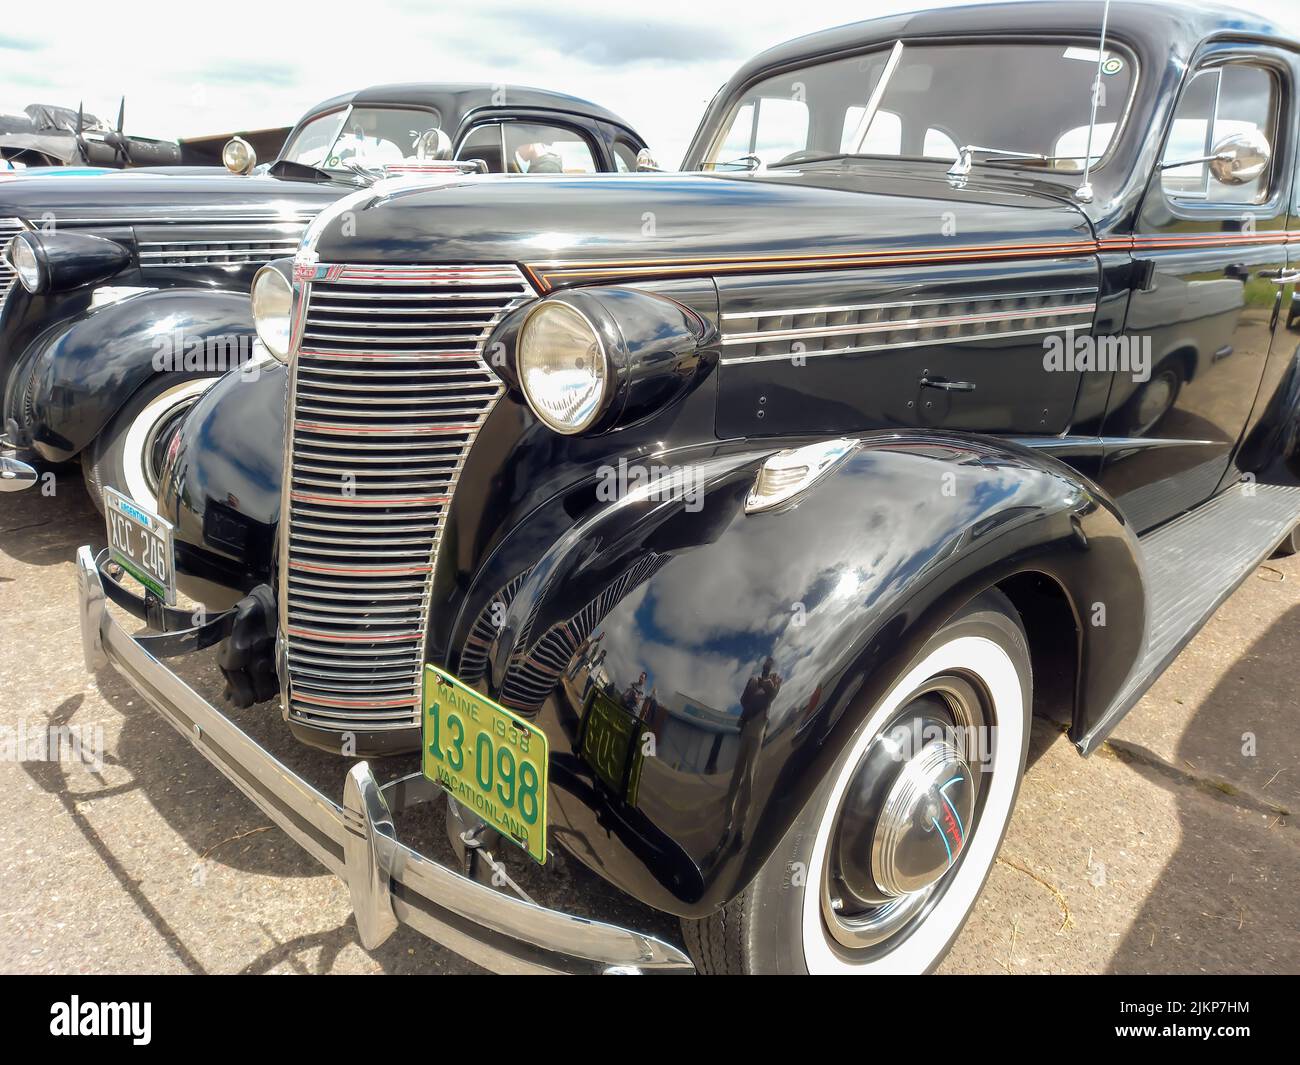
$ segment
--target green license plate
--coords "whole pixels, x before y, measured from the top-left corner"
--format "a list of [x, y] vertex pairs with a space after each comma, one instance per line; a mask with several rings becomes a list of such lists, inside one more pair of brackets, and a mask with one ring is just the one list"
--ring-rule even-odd
[[116, 563], [168, 605], [176, 605], [176, 593], [173, 563], [172, 525], [136, 504], [123, 494], [106, 485], [103, 490], [110, 560]]
[[423, 680], [423, 722], [422, 769], [425, 776], [444, 787], [450, 796], [523, 848], [540, 864], [546, 862], [546, 815], [548, 748], [546, 735], [533, 725], [434, 666], [426, 665]]

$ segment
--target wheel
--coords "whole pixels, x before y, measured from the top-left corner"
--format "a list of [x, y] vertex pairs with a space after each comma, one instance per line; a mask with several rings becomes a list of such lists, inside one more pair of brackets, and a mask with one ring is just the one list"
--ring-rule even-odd
[[1010, 819], [1028, 750], [1032, 677], [1027, 641], [1014, 606], [1000, 592], [984, 592], [939, 631], [867, 719], [776, 850], [743, 893], [709, 918], [682, 921], [687, 946], [702, 973], [926, 973], [940, 962], [963, 925], [989, 873]]
[[193, 404], [216, 380], [215, 376], [161, 374], [153, 378], [136, 392], [110, 421], [82, 455], [82, 467], [87, 489], [96, 507], [103, 512], [102, 490], [106, 485], [117, 489], [148, 510], [156, 511], [160, 471], [172, 434]]
[[1176, 365], [1168, 363], [1158, 369], [1149, 381], [1145, 383], [1134, 398], [1131, 435], [1142, 436], [1151, 431], [1175, 405], [1181, 390], [1182, 375]]
[[1292, 528], [1284, 539], [1276, 547], [1272, 557], [1290, 557], [1300, 552], [1300, 525]]

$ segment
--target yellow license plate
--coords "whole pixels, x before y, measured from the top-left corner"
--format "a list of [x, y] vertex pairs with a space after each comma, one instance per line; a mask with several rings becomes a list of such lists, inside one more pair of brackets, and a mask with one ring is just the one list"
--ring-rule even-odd
[[426, 665], [423, 680], [423, 723], [422, 770], [425, 776], [444, 787], [450, 796], [523, 848], [540, 864], [546, 862], [546, 815], [548, 746], [545, 734], [533, 725], [434, 666]]

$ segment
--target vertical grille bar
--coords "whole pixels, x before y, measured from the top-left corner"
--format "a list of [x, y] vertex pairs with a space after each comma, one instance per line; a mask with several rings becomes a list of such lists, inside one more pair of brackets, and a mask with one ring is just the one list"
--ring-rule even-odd
[[8, 264], [3, 254], [12, 238], [25, 228], [18, 218], [0, 218], [0, 308], [2, 308], [8, 293], [16, 281], [16, 274]]
[[418, 727], [421, 671], [433, 572], [445, 519], [463, 463], [478, 430], [505, 389], [484, 359], [484, 342], [503, 315], [535, 295], [519, 270], [511, 265], [444, 265], [436, 266], [321, 266], [306, 293], [307, 306], [290, 382], [280, 609], [288, 676], [287, 711], [290, 719], [324, 730], [373, 732]]

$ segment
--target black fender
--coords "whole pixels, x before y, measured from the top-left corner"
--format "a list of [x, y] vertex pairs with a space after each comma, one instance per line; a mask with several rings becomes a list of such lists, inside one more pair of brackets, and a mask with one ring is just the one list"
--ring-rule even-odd
[[[743, 506], [758, 469], [780, 442], [740, 452], [676, 455], [679, 491], [667, 486], [653, 499], [622, 498], [583, 518], [549, 548], [519, 582], [486, 656], [488, 693], [537, 721], [551, 740], [551, 832], [569, 851], [643, 902], [687, 917], [711, 913], [739, 892], [762, 866], [865, 715], [944, 621], [982, 590], [1031, 575], [1053, 583], [1068, 602], [1076, 661], [1072, 733], [1080, 735], [1104, 713], [1142, 651], [1145, 637], [1145, 594], [1137, 539], [1099, 488], [1045, 454], [1015, 444], [952, 434], [865, 434], [860, 447], [796, 500], [774, 511], [748, 514]], [[781, 677], [767, 704], [745, 714], [743, 749], [739, 724], [753, 679], [764, 673]], [[737, 749], [753, 751], [742, 766], [734, 763]], [[685, 494], [693, 485], [699, 505], [689, 505]]]
[[[160, 289], [84, 311], [36, 339], [40, 349], [32, 363], [33, 444], [50, 462], [71, 460], [96, 437], [127, 400], [151, 377], [170, 368], [203, 365], [215, 371], [249, 359], [255, 335], [247, 292], [197, 289]], [[202, 351], [194, 345], [201, 338]]]
[[280, 362], [258, 364], [256, 373], [234, 370], [218, 380], [194, 405], [182, 424], [160, 475], [159, 514], [173, 524], [178, 588], [213, 609], [224, 609], [260, 583], [271, 583], [280, 506], [285, 429], [285, 403], [288, 367]]

